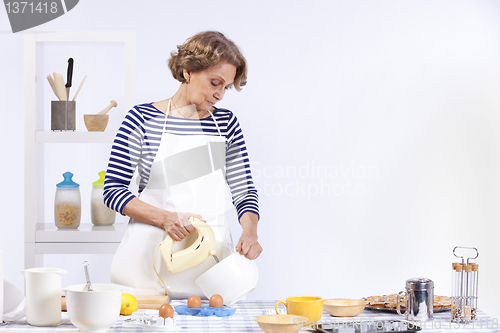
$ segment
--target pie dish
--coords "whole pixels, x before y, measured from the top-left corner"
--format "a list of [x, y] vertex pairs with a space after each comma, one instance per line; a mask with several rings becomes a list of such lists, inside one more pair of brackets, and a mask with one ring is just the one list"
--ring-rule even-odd
[[[367, 309], [382, 310], [389, 310], [396, 311], [397, 305], [397, 294], [391, 294], [389, 295], [375, 296], [371, 296], [363, 298], [367, 303]], [[452, 298], [444, 296], [434, 296], [434, 312], [439, 312], [449, 310], [451, 309]], [[400, 308], [403, 312], [406, 308], [406, 296], [401, 294], [400, 301]]]

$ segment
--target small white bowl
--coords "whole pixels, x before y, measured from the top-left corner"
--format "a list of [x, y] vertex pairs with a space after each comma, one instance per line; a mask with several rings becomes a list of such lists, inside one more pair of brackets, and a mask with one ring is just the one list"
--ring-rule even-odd
[[100, 333], [107, 332], [110, 327], [118, 320], [120, 314], [122, 295], [121, 286], [110, 284], [92, 284], [94, 292], [88, 292], [86, 284], [80, 285], [75, 285], [64, 288], [66, 294], [67, 312], [70, 320], [80, 331], [88, 333]]

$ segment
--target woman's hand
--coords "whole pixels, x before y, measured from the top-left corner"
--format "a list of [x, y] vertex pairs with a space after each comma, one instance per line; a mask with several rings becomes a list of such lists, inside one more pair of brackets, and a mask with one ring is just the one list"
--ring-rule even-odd
[[175, 241], [179, 241], [183, 239], [188, 235], [194, 232], [194, 228], [189, 220], [190, 216], [197, 218], [202, 221], [206, 222], [200, 215], [186, 212], [177, 213], [175, 212], [171, 212], [158, 208], [144, 202], [137, 198], [132, 198], [125, 206], [123, 212], [126, 215], [138, 221], [156, 226], [165, 230], [170, 237]]
[[190, 234], [194, 232], [194, 228], [189, 220], [191, 216], [205, 222], [206, 222], [199, 214], [195, 214], [186, 212], [168, 212], [162, 224], [164, 229], [171, 238], [176, 241], [180, 241]]
[[247, 257], [252, 260], [256, 259], [260, 254], [263, 250], [260, 244], [259, 245], [257, 234], [247, 233], [243, 232], [236, 246], [236, 251], [239, 252]]
[[258, 258], [263, 250], [261, 246], [258, 241], [257, 229], [258, 217], [255, 213], [247, 212], [242, 215], [240, 219], [240, 223], [243, 229], [242, 234], [236, 246], [236, 251], [239, 252], [247, 257], [252, 260]]

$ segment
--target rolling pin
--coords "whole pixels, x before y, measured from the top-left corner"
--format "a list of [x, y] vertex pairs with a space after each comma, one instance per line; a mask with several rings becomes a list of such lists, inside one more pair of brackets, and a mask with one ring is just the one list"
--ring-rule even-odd
[[138, 308], [141, 309], [152, 309], [159, 310], [159, 309], [163, 304], [167, 304], [171, 301], [170, 300], [169, 296], [138, 296], [140, 297], [136, 297], [138, 302]]
[[[136, 297], [136, 298], [138, 302], [138, 308], [141, 309], [153, 309], [158, 310], [162, 306], [160, 305], [166, 304], [170, 302], [170, 300], [169, 296], [138, 296], [140, 297]], [[61, 305], [62, 311], [67, 311], [65, 295], [62, 295], [61, 300]]]

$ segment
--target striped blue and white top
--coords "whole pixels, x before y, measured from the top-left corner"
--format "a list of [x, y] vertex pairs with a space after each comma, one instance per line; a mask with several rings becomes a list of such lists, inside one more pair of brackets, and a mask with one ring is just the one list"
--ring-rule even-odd
[[[159, 147], [165, 121], [165, 114], [149, 103], [134, 106], [127, 114], [118, 131], [113, 144], [106, 174], [104, 188], [104, 202], [110, 208], [122, 214], [125, 206], [135, 195], [129, 190], [129, 186], [136, 168], [138, 168], [139, 182], [139, 195], [148, 183], [151, 167]], [[236, 116], [229, 110], [217, 108], [213, 113], [222, 135], [226, 138], [226, 179], [230, 189], [234, 206], [235, 206], [239, 217], [247, 211], [259, 215], [258, 200], [258, 195], [252, 178], [247, 150], [243, 134]], [[220, 135], [211, 116], [201, 119], [187, 119], [168, 116], [166, 132], [176, 135], [194, 135], [198, 134], [213, 135]]]

